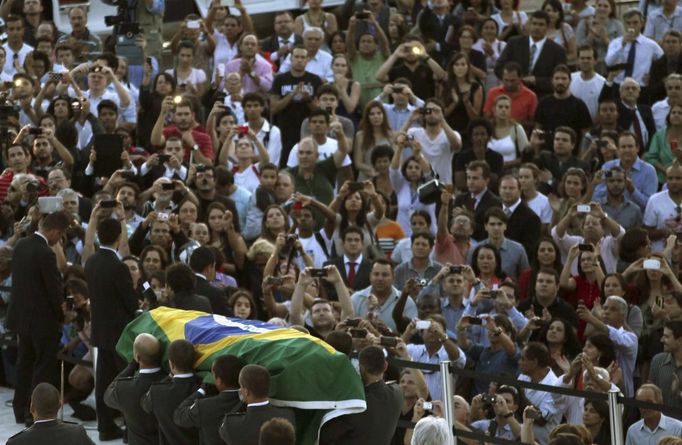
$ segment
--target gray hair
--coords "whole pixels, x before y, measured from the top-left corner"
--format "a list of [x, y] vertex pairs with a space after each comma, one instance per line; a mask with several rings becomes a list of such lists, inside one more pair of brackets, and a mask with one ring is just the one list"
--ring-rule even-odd
[[423, 418], [417, 422], [412, 436], [411, 445], [440, 445], [447, 444], [449, 439], [449, 430], [447, 422], [445, 419], [437, 417], [428, 416]]
[[309, 34], [313, 33], [317, 33], [322, 37], [324, 37], [324, 31], [319, 27], [309, 27], [303, 32], [302, 37], [304, 38]]
[[628, 303], [622, 297], [618, 296], [610, 296], [606, 299], [607, 303], [609, 301], [613, 301], [617, 303], [620, 307], [620, 311], [623, 315], [627, 314], [628, 308]]
[[677, 73], [672, 73], [667, 76], [664, 81], [664, 84], [667, 85], [669, 81], [682, 81], [682, 75]]
[[65, 198], [68, 196], [76, 196], [77, 201], [79, 198], [78, 193], [74, 190], [70, 188], [66, 188], [59, 191], [56, 196], [60, 197]]

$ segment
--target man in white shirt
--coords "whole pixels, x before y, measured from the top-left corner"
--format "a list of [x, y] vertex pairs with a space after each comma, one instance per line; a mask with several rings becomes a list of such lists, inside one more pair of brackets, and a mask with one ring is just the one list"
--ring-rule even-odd
[[[319, 27], [310, 27], [303, 32], [303, 43], [308, 53], [308, 61], [306, 65], [305, 71], [309, 72], [318, 76], [322, 79], [328, 82], [333, 82], [334, 78], [333, 72], [331, 68], [332, 56], [328, 53], [320, 49], [323, 42], [324, 33]], [[283, 73], [288, 72], [291, 68], [291, 55], [289, 55], [282, 63], [278, 73]]]
[[644, 35], [658, 42], [661, 42], [666, 32], [673, 29], [682, 32], [682, 8], [678, 4], [678, 0], [662, 0], [662, 8], [650, 12], [647, 17]]
[[[324, 110], [317, 109], [311, 112], [309, 119], [309, 125], [311, 136], [318, 145], [318, 160], [323, 160], [333, 155], [337, 150], [339, 145], [342, 143], [347, 147], [347, 141], [344, 134], [343, 141], [328, 137], [327, 133], [330, 127], [330, 115]], [[287, 162], [287, 167], [294, 167], [298, 165], [298, 143], [291, 150]], [[346, 155], [341, 166], [346, 167], [351, 165], [350, 157]], [[336, 125], [340, 127], [341, 123], [335, 122]]]
[[[558, 379], [550, 367], [550, 352], [544, 344], [537, 342], [530, 342], [523, 349], [519, 361], [519, 369], [520, 373], [517, 380], [546, 385], [556, 385]], [[537, 390], [524, 389], [525, 398], [540, 412], [542, 420], [534, 422], [533, 429], [535, 440], [542, 445], [547, 445], [549, 441], [549, 432], [561, 422], [561, 413], [551, 393]]]
[[7, 36], [7, 42], [3, 45], [6, 55], [3, 71], [9, 75], [14, 75], [17, 71], [17, 65], [23, 67], [27, 55], [34, 49], [24, 42], [24, 23], [21, 17], [13, 15], [9, 15], [5, 21], [5, 29]]
[[[444, 116], [442, 103], [438, 99], [432, 98], [427, 100], [424, 107], [414, 111], [410, 117], [401, 128], [401, 132], [405, 132], [419, 142], [422, 148], [422, 153], [426, 160], [430, 162], [440, 181], [449, 184], [453, 183], [452, 170], [452, 160], [453, 154], [461, 149], [462, 143], [460, 134], [452, 129], [446, 121]], [[423, 126], [411, 128], [412, 124], [419, 121]]]
[[626, 27], [626, 32], [624, 36], [615, 38], [610, 42], [605, 59], [607, 66], [619, 64], [629, 64], [626, 68], [615, 77], [614, 81], [621, 84], [626, 77], [633, 77], [641, 86], [646, 86], [652, 62], [663, 55], [663, 50], [655, 41], [640, 34], [643, 24], [643, 17], [641, 11], [633, 8], [629, 10], [622, 16]]
[[[666, 119], [672, 106], [682, 103], [682, 74], [672, 73], [666, 77], [664, 84], [666, 93], [666, 98], [655, 103], [652, 107], [652, 113], [657, 130], [666, 127]], [[680, 21], [682, 22], [682, 17]]]
[[643, 223], [649, 234], [649, 238], [652, 242], [651, 249], [655, 252], [663, 252], [666, 240], [669, 236], [679, 233], [682, 229], [682, 166], [676, 163], [666, 169], [666, 181], [667, 189], [652, 195], [648, 201], [644, 214]]
[[242, 103], [246, 122], [250, 129], [255, 133], [257, 137], [266, 148], [268, 152], [270, 162], [278, 166], [282, 148], [281, 133], [278, 127], [270, 124], [263, 116], [263, 112], [265, 108], [265, 100], [262, 95], [255, 93], [246, 93], [242, 99]]
[[580, 99], [586, 104], [591, 116], [592, 120], [596, 122], [598, 107], [598, 102], [599, 96], [606, 79], [594, 70], [597, 60], [597, 51], [595, 47], [591, 46], [581, 46], [578, 51], [579, 71], [571, 73], [570, 90], [571, 94]]

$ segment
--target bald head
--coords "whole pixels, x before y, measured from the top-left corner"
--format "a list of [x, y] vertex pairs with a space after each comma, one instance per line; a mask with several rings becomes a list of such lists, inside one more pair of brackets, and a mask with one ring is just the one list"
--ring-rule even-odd
[[135, 359], [139, 364], [141, 368], [154, 368], [160, 366], [160, 356], [161, 348], [160, 343], [152, 334], [143, 333], [136, 336], [133, 346], [133, 350]]
[[31, 412], [36, 420], [57, 418], [56, 417], [60, 407], [60, 394], [56, 387], [48, 383], [40, 383], [34, 388], [31, 398]]

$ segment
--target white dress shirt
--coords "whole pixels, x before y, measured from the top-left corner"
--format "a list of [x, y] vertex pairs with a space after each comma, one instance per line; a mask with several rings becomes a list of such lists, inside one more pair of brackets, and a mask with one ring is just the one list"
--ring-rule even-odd
[[[644, 77], [648, 77], [651, 67], [652, 62], [663, 56], [663, 49], [653, 40], [640, 34], [636, 39], [636, 46], [635, 61], [632, 73], [632, 77], [643, 86], [648, 85]], [[627, 63], [628, 56], [632, 43], [624, 44], [623, 37], [618, 37], [610, 42], [605, 59], [606, 65], [609, 66], [622, 63]], [[614, 80], [617, 83], [622, 83], [625, 75], [624, 70], [618, 74]]]
[[[331, 66], [333, 57], [330, 54], [322, 50], [318, 50], [314, 57], [309, 59], [306, 65], [305, 71], [309, 72], [316, 75], [327, 82], [333, 82], [334, 76]], [[291, 54], [289, 54], [283, 62], [278, 72], [283, 74], [291, 70]]]

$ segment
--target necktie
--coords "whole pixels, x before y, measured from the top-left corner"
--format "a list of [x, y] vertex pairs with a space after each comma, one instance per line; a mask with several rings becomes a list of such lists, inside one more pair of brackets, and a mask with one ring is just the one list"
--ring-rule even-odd
[[474, 209], [475, 211], [475, 204], [476, 200], [474, 195], [470, 194], [469, 196], [468, 194], [467, 207], [468, 209], [473, 211]]
[[505, 215], [508, 217], [510, 217], [512, 213], [512, 212], [511, 208], [507, 207], [505, 207], [504, 210]]
[[627, 66], [625, 70], [625, 77], [632, 77], [635, 62], [636, 52], [636, 41], [633, 41], [629, 50], [627, 58]]
[[533, 70], [534, 66], [534, 61], [537, 50], [537, 44], [533, 43], [530, 49], [529, 61], [528, 70], [528, 74], [531, 74]]
[[641, 123], [638, 117], [637, 113], [637, 109], [636, 108], [631, 110], [632, 114], [632, 127], [639, 140], [639, 146], [641, 151], [644, 146], [644, 142], [643, 135], [641, 127]]
[[349, 269], [347, 279], [349, 288], [353, 288], [354, 286], [354, 282], [356, 275], [356, 263], [354, 262], [348, 262]]

